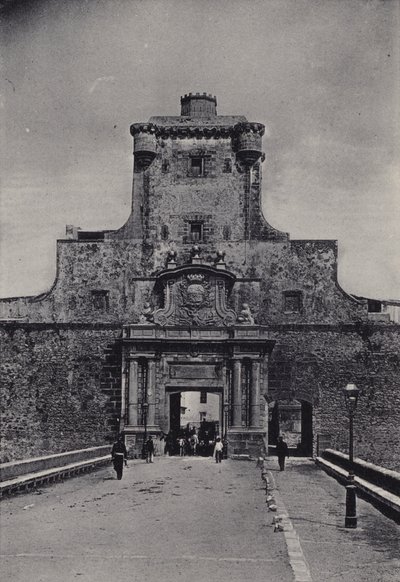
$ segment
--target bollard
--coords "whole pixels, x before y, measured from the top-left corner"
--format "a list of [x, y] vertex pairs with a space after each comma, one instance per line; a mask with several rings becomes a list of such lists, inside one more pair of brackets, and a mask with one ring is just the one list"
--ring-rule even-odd
[[282, 522], [282, 516], [275, 516], [273, 519], [272, 523], [274, 526], [274, 532], [280, 531], [284, 531], [284, 528]]

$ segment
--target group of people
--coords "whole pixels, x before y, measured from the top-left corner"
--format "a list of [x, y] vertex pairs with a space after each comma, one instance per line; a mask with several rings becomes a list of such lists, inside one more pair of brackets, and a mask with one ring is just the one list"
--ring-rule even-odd
[[[122, 479], [123, 471], [123, 466], [127, 464], [127, 450], [121, 434], [113, 445], [111, 454], [113, 465], [117, 475], [118, 480]], [[279, 436], [276, 449], [280, 471], [284, 471], [285, 467], [285, 460], [289, 455], [288, 444], [284, 441], [282, 436]], [[178, 441], [180, 456], [184, 456], [186, 448], [189, 445], [193, 455], [196, 455], [197, 447], [199, 443], [197, 435], [194, 433], [189, 440], [181, 436]], [[151, 434], [145, 442], [143, 448], [143, 453], [147, 463], [153, 463], [155, 447]], [[222, 462], [224, 450], [224, 443], [220, 437], [216, 437], [213, 450], [213, 456], [217, 464]], [[168, 436], [167, 434], [166, 445], [166, 450], [168, 447]]]

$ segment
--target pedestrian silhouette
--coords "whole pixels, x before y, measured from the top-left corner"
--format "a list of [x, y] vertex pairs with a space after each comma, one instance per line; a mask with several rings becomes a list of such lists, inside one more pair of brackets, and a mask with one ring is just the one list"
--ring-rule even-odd
[[277, 444], [276, 449], [280, 471], [284, 471], [285, 467], [285, 458], [290, 456], [289, 455], [288, 446], [286, 442], [284, 441], [282, 436], [281, 435], [278, 439], [278, 443]]
[[149, 463], [153, 463], [154, 457], [154, 443], [152, 437], [153, 436], [149, 436], [147, 440], [145, 445], [146, 447], [146, 462]]
[[214, 451], [214, 455], [216, 462], [217, 463], [221, 463], [223, 455], [223, 444], [220, 437], [217, 437], [215, 444]]
[[113, 445], [111, 453], [112, 460], [114, 469], [116, 472], [118, 481], [122, 479], [123, 472], [123, 468], [124, 462], [127, 467], [127, 450], [123, 441], [122, 436], [119, 436], [117, 440]]

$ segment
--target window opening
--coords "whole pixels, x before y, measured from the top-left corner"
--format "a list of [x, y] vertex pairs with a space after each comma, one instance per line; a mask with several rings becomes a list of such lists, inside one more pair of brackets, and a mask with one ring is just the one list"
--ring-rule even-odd
[[168, 240], [169, 236], [169, 229], [167, 225], [162, 225], [161, 230], [161, 236], [162, 240]]
[[287, 312], [299, 312], [301, 309], [301, 293], [296, 291], [292, 292], [285, 292], [284, 297], [284, 311]]
[[231, 158], [227, 158], [225, 159], [224, 160], [223, 173], [231, 173], [232, 171], [232, 162]]
[[204, 174], [204, 158], [200, 156], [195, 156], [197, 157], [191, 157], [191, 174], [196, 177], [199, 176], [203, 176]]
[[231, 237], [231, 229], [230, 225], [224, 225], [223, 230], [223, 239], [225, 240], [229, 240]]
[[201, 222], [191, 222], [190, 225], [190, 237], [193, 242], [203, 241], [203, 223]]
[[98, 310], [108, 310], [109, 306], [109, 292], [106, 290], [93, 290], [91, 291], [92, 301], [93, 307]]
[[204, 403], [203, 404], [207, 403], [207, 392], [203, 391], [201, 391], [200, 394], [200, 403]]

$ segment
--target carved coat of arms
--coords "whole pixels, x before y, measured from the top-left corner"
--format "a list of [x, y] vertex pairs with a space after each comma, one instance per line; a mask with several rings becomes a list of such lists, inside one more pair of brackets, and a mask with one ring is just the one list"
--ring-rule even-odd
[[164, 308], [154, 311], [154, 322], [164, 326], [168, 325], [203, 326], [233, 325], [236, 321], [236, 313], [226, 305], [226, 276], [217, 273], [211, 268], [180, 269], [175, 278], [170, 272], [168, 279], [163, 282], [164, 294]]

